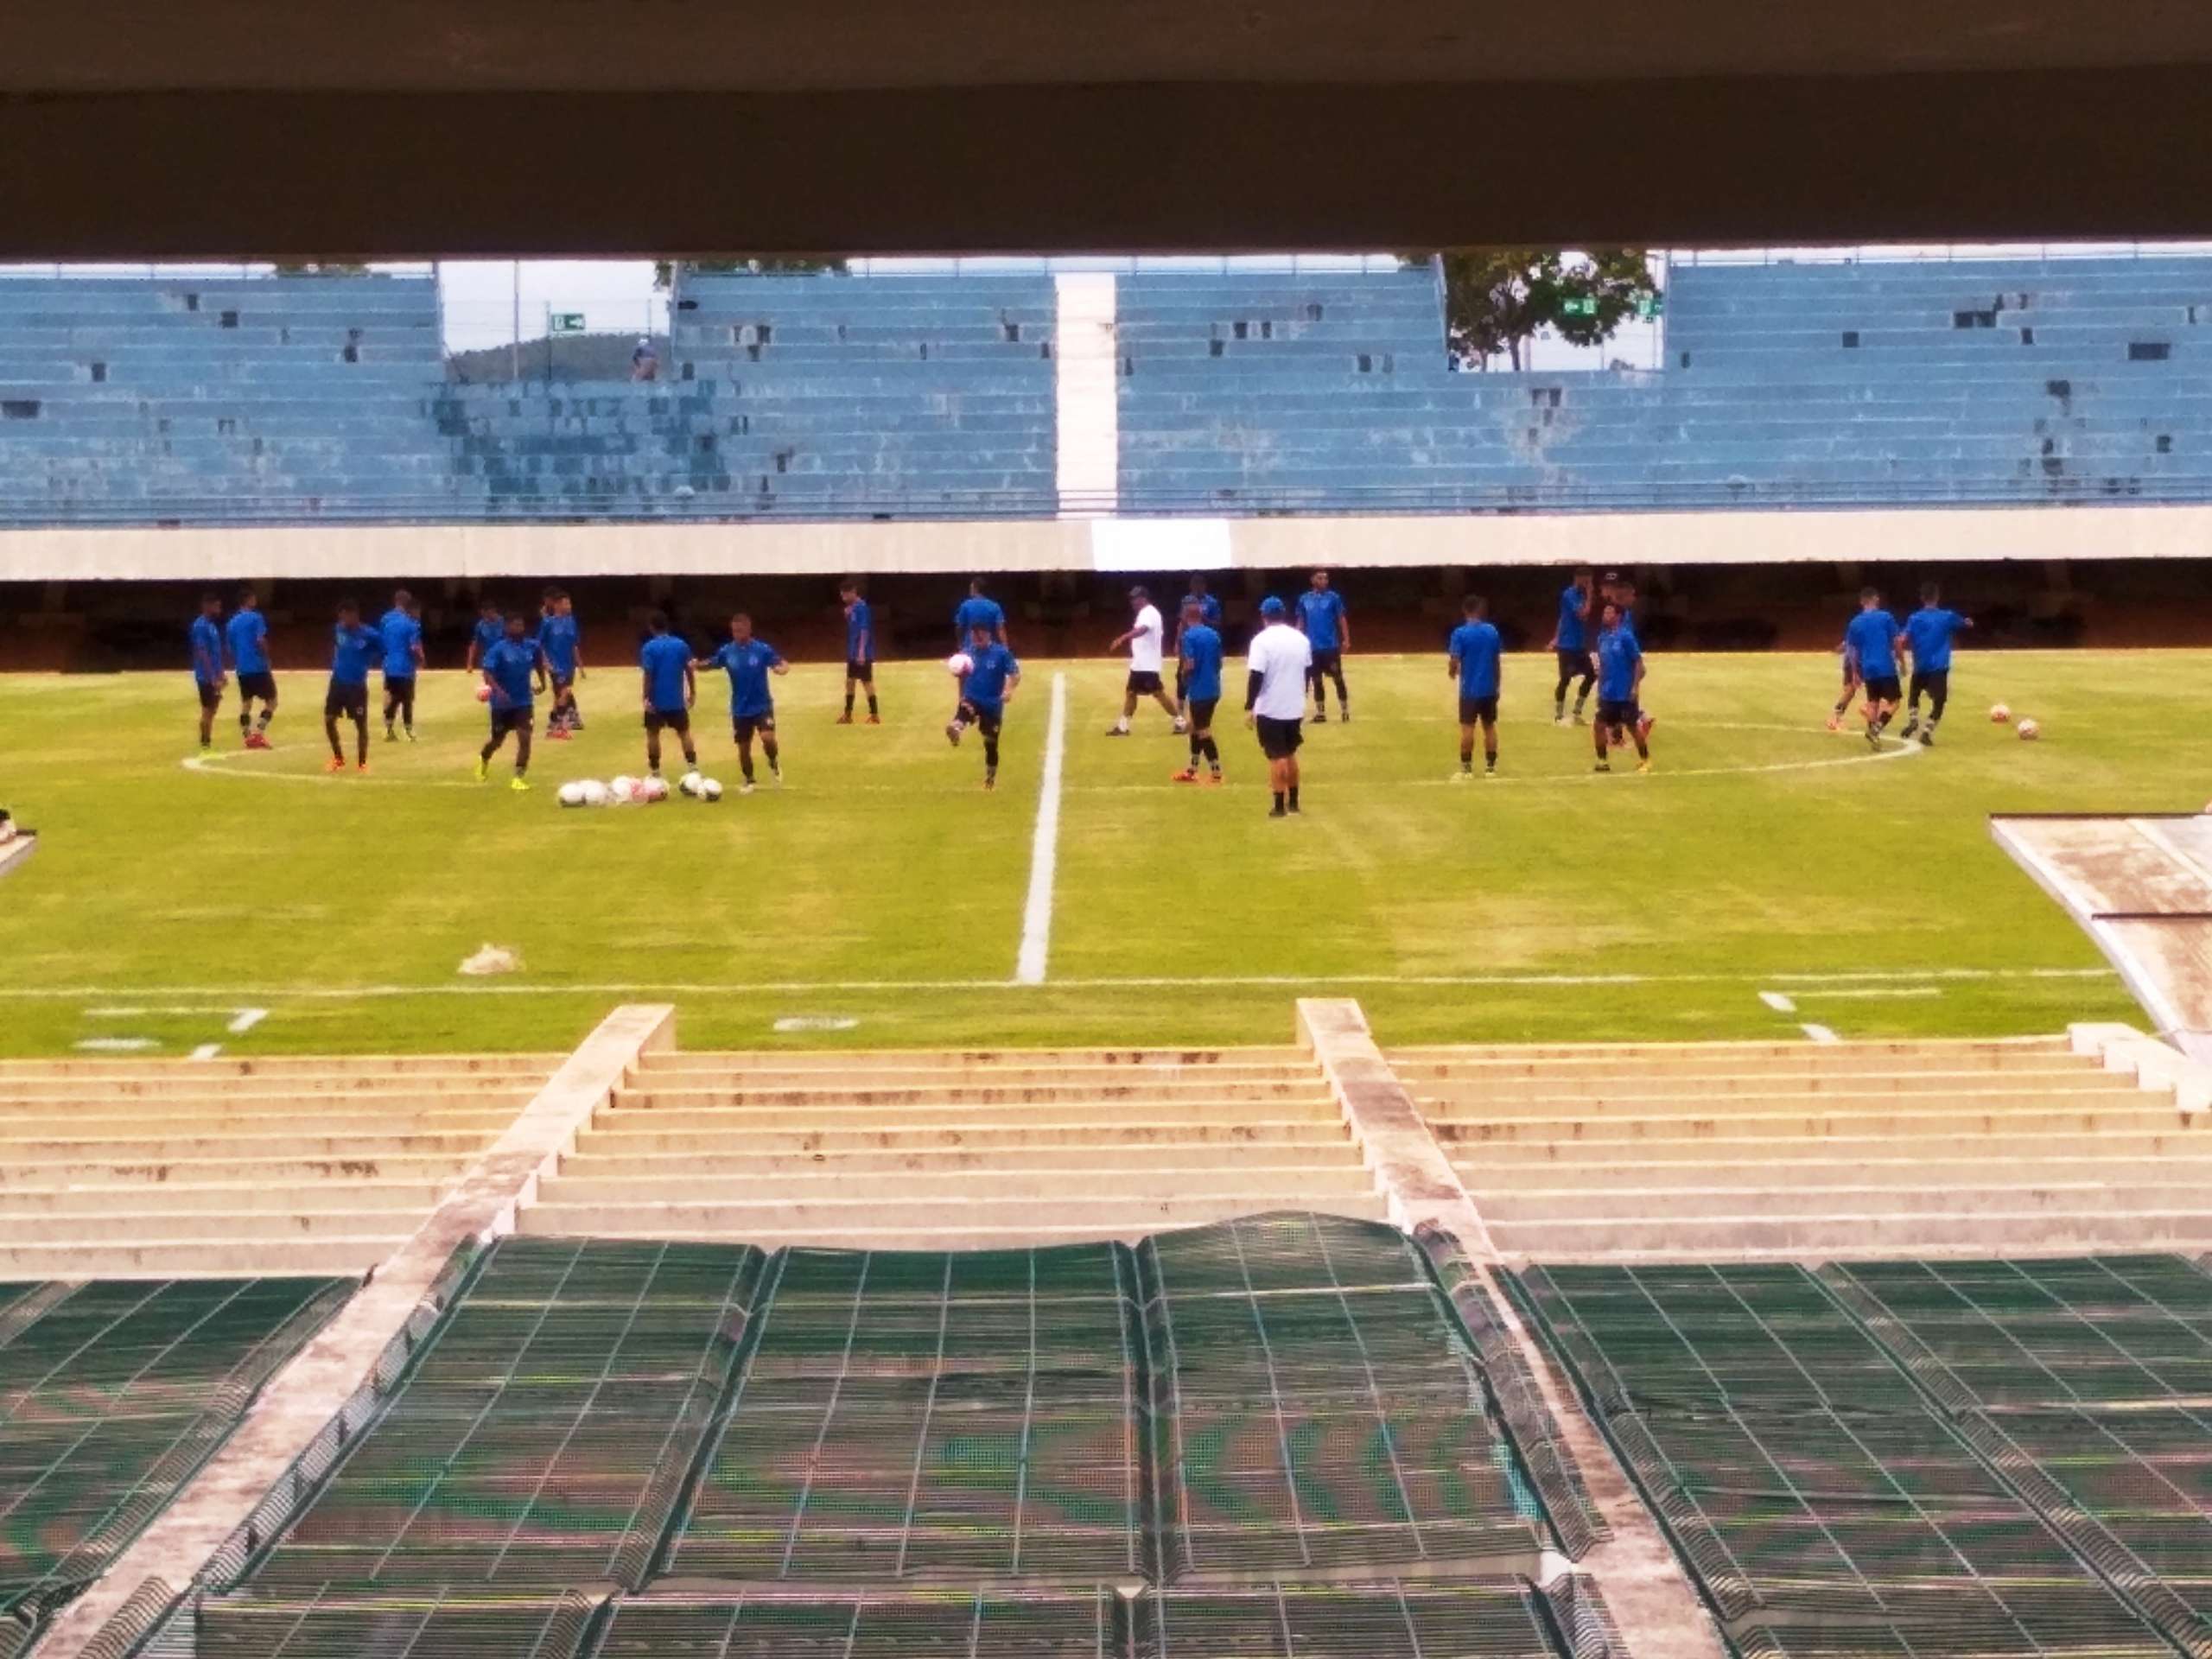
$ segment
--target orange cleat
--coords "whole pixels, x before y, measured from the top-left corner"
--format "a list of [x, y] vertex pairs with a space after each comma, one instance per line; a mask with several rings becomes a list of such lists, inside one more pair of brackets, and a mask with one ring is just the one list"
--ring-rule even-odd
[[836, 720], [835, 723], [842, 726], [849, 726], [855, 723], [854, 715], [848, 711], [843, 713]]
[[1221, 787], [1224, 781], [1222, 772], [1213, 772], [1200, 779], [1205, 787]]
[[325, 772], [331, 773], [342, 772], [346, 768], [346, 763], [340, 758], [334, 756], [325, 762]]
[[1171, 775], [1171, 781], [1181, 784], [1196, 784], [1198, 780], [1199, 775], [1195, 768], [1187, 767]]
[[880, 725], [881, 721], [879, 715], [872, 713], [866, 718], [865, 724], [873, 727]]
[[355, 770], [358, 774], [365, 775], [371, 771], [370, 764], [365, 760], [357, 764]]

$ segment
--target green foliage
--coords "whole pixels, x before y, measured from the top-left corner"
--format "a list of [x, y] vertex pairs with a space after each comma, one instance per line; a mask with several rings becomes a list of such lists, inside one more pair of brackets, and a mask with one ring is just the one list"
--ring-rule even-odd
[[277, 261], [275, 265], [276, 275], [286, 276], [361, 276], [370, 274], [370, 268], [366, 264], [335, 262], [295, 262]]
[[664, 290], [671, 287], [677, 267], [687, 272], [713, 275], [791, 275], [829, 272], [842, 275], [849, 267], [843, 259], [808, 257], [751, 257], [741, 258], [674, 261], [664, 259], [655, 263], [655, 287]]
[[1408, 263], [1421, 264], [1440, 257], [1445, 278], [1448, 339], [1453, 353], [1472, 366], [1504, 355], [1516, 370], [1523, 365], [1523, 343], [1548, 327], [1574, 346], [1598, 346], [1612, 335], [1621, 323], [1656, 296], [1646, 251], [1632, 248], [1599, 249], [1583, 254], [1528, 248], [1478, 248], [1405, 255]]

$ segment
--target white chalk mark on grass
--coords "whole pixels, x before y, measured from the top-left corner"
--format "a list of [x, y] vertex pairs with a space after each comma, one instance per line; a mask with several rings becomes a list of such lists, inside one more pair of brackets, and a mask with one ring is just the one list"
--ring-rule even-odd
[[1937, 997], [1943, 994], [1939, 987], [1929, 985], [1904, 988], [1875, 987], [1845, 988], [1809, 988], [1799, 993], [1800, 996], [1816, 997], [1827, 1000], [1911, 999]]
[[217, 1058], [222, 1053], [222, 1045], [215, 1043], [207, 1043], [200, 1046], [192, 1051], [188, 1057], [189, 1061], [206, 1062]]
[[1780, 1014], [1787, 1014], [1794, 1012], [1796, 1005], [1790, 997], [1781, 993], [1770, 990], [1764, 990], [1758, 993], [1759, 1000], [1770, 1009]]
[[227, 1025], [226, 1031], [234, 1035], [242, 1035], [249, 1032], [267, 1017], [268, 1010], [263, 1007], [243, 1007], [236, 1011], [235, 1016]]
[[787, 1033], [817, 1031], [844, 1031], [856, 1028], [861, 1023], [857, 1017], [830, 1015], [791, 1015], [779, 1018], [773, 1022], [772, 1029], [780, 1033]]
[[117, 1053], [139, 1052], [157, 1048], [161, 1046], [156, 1039], [147, 1038], [95, 1038], [78, 1041], [74, 1046], [77, 1050], [88, 1052]]
[[1066, 692], [1065, 675], [1053, 675], [1047, 731], [1033, 844], [1031, 873], [1014, 980], [1018, 985], [1040, 985], [1046, 982], [1054, 897], [1058, 838], [1065, 744]]
[[1840, 1039], [1834, 1033], [1826, 1026], [1812, 1023], [1802, 1025], [1802, 1029], [1808, 1039], [1816, 1044], [1831, 1045], [1839, 1043]]

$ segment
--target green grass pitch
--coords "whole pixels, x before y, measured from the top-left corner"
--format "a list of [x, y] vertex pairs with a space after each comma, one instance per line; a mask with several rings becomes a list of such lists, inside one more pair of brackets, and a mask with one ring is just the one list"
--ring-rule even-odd
[[[1592, 777], [1587, 734], [1550, 723], [1548, 658], [1508, 659], [1501, 777], [1457, 786], [1453, 690], [1440, 658], [1351, 658], [1355, 722], [1311, 730], [1303, 818], [1269, 822], [1260, 756], [1236, 715], [1220, 729], [1230, 786], [1205, 791], [1168, 783], [1186, 751], [1152, 708], [1124, 741], [1103, 734], [1119, 705], [1119, 664], [1033, 662], [1010, 716], [1000, 791], [983, 795], [976, 743], [945, 744], [952, 684], [934, 663], [884, 667], [885, 725], [836, 728], [837, 668], [804, 664], [777, 685], [790, 786], [740, 799], [721, 677], [702, 677], [702, 764], [731, 789], [723, 804], [563, 811], [555, 785], [643, 769], [634, 674], [602, 670], [581, 686], [590, 728], [571, 745], [540, 744], [532, 795], [471, 781], [484, 716], [460, 672], [426, 676], [417, 747], [376, 742], [370, 777], [324, 777], [320, 675], [285, 676], [274, 753], [243, 753], [226, 702], [212, 766], [193, 769], [194, 700], [185, 676], [0, 678], [0, 797], [45, 836], [38, 857], [0, 883], [0, 1054], [65, 1054], [88, 1042], [152, 1042], [154, 1053], [565, 1047], [618, 1000], [674, 1000], [688, 1046], [1192, 1044], [1287, 1041], [1294, 995], [1356, 995], [1386, 1041], [1795, 1038], [1811, 1021], [1846, 1037], [2050, 1032], [2073, 1020], [2143, 1018], [2085, 938], [1987, 838], [1990, 811], [2196, 808], [2212, 786], [2212, 734], [2201, 718], [2205, 653], [1967, 653], [1936, 749], [1876, 760], [1858, 735], [1826, 733], [1834, 659], [1807, 655], [1654, 657], [1646, 702], [1658, 715], [1654, 775]], [[1053, 674], [1066, 674], [1069, 716], [1047, 982], [1014, 985]], [[486, 942], [519, 951], [520, 973], [466, 980], [457, 964]], [[2027, 745], [1984, 717], [1994, 699], [2044, 721], [2046, 741]]]

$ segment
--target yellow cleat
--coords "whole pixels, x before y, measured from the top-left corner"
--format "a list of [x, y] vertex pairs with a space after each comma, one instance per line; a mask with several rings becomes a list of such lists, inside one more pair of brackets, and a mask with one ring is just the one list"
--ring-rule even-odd
[[488, 780], [488, 761], [480, 756], [474, 766], [474, 778], [480, 784]]
[[511, 779], [509, 786], [512, 792], [526, 792], [531, 790], [532, 786], [524, 777], [518, 775]]

